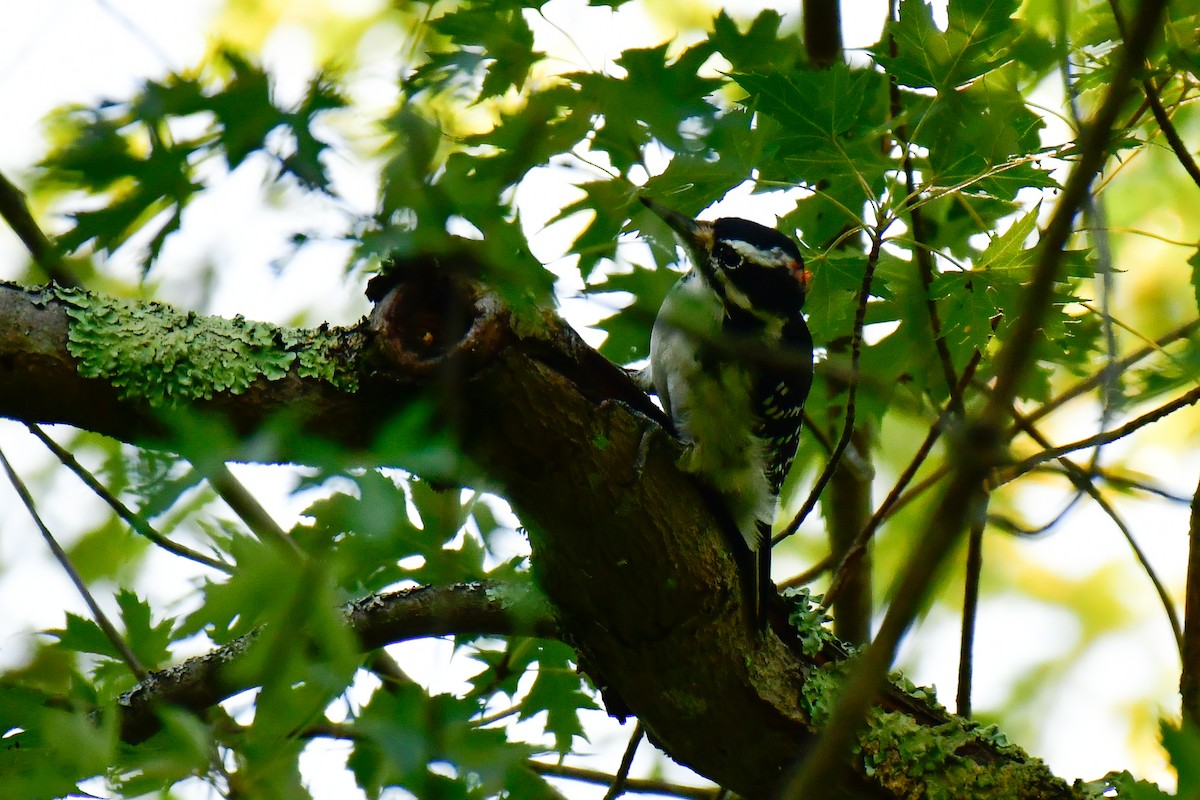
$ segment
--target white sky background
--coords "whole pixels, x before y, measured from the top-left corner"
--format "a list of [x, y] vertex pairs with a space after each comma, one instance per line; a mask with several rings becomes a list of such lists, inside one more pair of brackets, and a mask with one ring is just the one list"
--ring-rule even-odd
[[[56, 0], [9, 2], [0, 7], [0, 170], [20, 185], [44, 151], [39, 120], [57, 104], [127, 97], [147, 78], [193, 66], [205, 50], [208, 21], [219, 0]], [[1123, 540], [1094, 506], [1083, 502], [1069, 523], [1052, 535], [1020, 544], [1023, 556], [1066, 579], [1118, 560], [1129, 592], [1144, 600], [1145, 616], [1109, 642], [1079, 655], [1062, 693], [1044, 708], [1039, 741], [1018, 741], [1065, 778], [1095, 779], [1110, 770], [1128, 769], [1156, 780], [1169, 780], [1149, 727], [1160, 713], [1175, 714], [1178, 664], [1167, 627], [1147, 580], [1134, 568]], [[249, 164], [184, 213], [184, 233], [173, 238], [151, 275], [159, 297], [211, 313], [234, 314], [281, 323], [354, 322], [368, 307], [359, 287], [343, 279], [348, 247], [334, 242], [310, 247], [280, 270], [274, 263], [288, 251], [287, 237], [296, 226], [295, 207], [271, 208], [262, 202], [262, 173]], [[19, 662], [34, 631], [63, 625], [63, 610], [87, 611], [49, 555], [7, 482], [0, 484], [0, 664]], [[1026, 667], [1078, 646], [1078, 622], [1047, 605], [1018, 597], [993, 599], [981, 609], [976, 660], [976, 707], [985, 710], [1000, 700]], [[585, 9], [575, 0], [552, 0], [543, 11], [548, 20], [573, 35], [569, 43], [549, 25], [539, 25], [539, 49], [557, 49], [600, 68], [627, 46], [653, 46], [669, 36], [630, 4], [618, 17], [608, 9]], [[102, 505], [30, 442], [22, 426], [0, 420], [0, 445], [19, 471], [37, 484], [48, 524], [67, 543], [88, 527]], [[1118, 503], [1170, 587], [1182, 597], [1186, 509], [1162, 503]], [[935, 614], [907, 641], [901, 656], [915, 682], [938, 684], [947, 705], [953, 705], [958, 619]], [[306, 32], [298, 28], [279, 31], [264, 54], [284, 90], [303, 85], [314, 65]], [[240, 469], [285, 527], [311, 498], [290, 497], [291, 479], [276, 469]], [[330, 165], [349, 208], [367, 213], [374, 203], [369, 165], [336, 155]], [[155, 560], [155, 582], [136, 588], [159, 601], [172, 602], [184, 593], [194, 573], [186, 563], [168, 556]], [[886, 1], [846, 2], [847, 47], [866, 46], [876, 40]], [[450, 650], [443, 642], [405, 645], [402, 654], [426, 665], [435, 688], [454, 691], [461, 676], [444, 669]], [[1190, 494], [1200, 459], [1179, 465], [1180, 454], [1142, 449], [1133, 463], [1152, 475], [1167, 460], [1179, 464], [1174, 476], [1157, 476], [1180, 494]], [[611, 770], [631, 728], [609, 725], [597, 711], [593, 746], [604, 755], [589, 764]], [[349, 777], [314, 755], [310, 773], [318, 799], [349, 797]], [[720, 206], [720, 213], [773, 221], [772, 199], [737, 193]], [[0, 226], [0, 280], [20, 275], [26, 256], [15, 236]], [[544, 196], [522, 214], [536, 226], [554, 214], [554, 199], [567, 197], [549, 176], [546, 191], [523, 191], [522, 199]], [[328, 204], [309, 202], [305, 226], [335, 231], [341, 212]], [[1051, 513], [1062, 504], [1062, 488], [1031, 487], [1024, 506]], [[359, 91], [386, 106], [391, 78], [383, 63]], [[551, 229], [534, 236], [537, 251], [551, 254], [565, 249], [565, 232]], [[1083, 414], [1058, 430], [1063, 441], [1094, 432], [1095, 419]], [[108, 267], [131, 280], [137, 276], [137, 259], [117, 257]], [[575, 322], [594, 320], [596, 313], [567, 298], [563, 307]], [[604, 791], [571, 783], [562, 785], [572, 798], [600, 797]], [[762, 5], [742, 2], [725, 6], [735, 17], [752, 15]], [[651, 768], [651, 747], [642, 745], [634, 775]], [[204, 268], [220, 264], [214, 283], [205, 283]], [[791, 14], [796, 2], [769, 4]], [[1133, 719], [1140, 739], [1130, 739]]]

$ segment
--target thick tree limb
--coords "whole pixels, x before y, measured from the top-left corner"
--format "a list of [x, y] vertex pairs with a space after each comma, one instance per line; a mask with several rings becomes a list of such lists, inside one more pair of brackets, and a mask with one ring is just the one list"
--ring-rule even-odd
[[[732, 553], [694, 482], [676, 468], [677, 446], [650, 418], [661, 414], [618, 368], [601, 358], [552, 314], [515, 313], [451, 265], [428, 262], [405, 265], [390, 287], [379, 287], [373, 317], [351, 330], [284, 331], [265, 337], [295, 361], [256, 351], [246, 357], [288, 366], [269, 376], [247, 377], [242, 391], [212, 390], [175, 402], [169, 417], [196, 411], [218, 416], [237, 432], [252, 432], [279, 414], [321, 436], [364, 451], [365, 462], [381, 456], [371, 445], [390, 419], [415, 399], [438, 400], [434, 424], [452, 432], [473, 467], [504, 492], [530, 533], [536, 578], [555, 607], [558, 626], [596, 686], [613, 689], [643, 724], [650, 738], [674, 758], [749, 799], [770, 796], [783, 770], [812, 742], [846, 653], [813, 624], [804, 642], [786, 625], [783, 603], [773, 611], [773, 632], [760, 636], [749, 624]], [[1076, 796], [1040, 764], [915, 696], [888, 689], [830, 797], [901, 797], [937, 793], [936, 781], [949, 779], [983, 797], [1067, 798]], [[99, 377], [80, 378], [80, 362], [69, 347], [84, 299], [0, 286], [0, 414], [31, 421], [63, 422], [143, 443], [171, 444], [162, 410]], [[126, 698], [144, 714], [159, 700], [196, 708], [237, 689], [223, 683], [225, 653], [194, 665], [194, 676], [167, 674]], [[404, 636], [476, 629], [460, 617], [419, 616], [406, 605], [393, 623], [362, 642], [371, 648]], [[205, 328], [210, 348], [222, 321], [173, 314], [181, 327]], [[923, 742], [943, 754], [942, 769], [906, 757]], [[320, 354], [338, 359], [339, 383], [321, 376]], [[119, 329], [118, 337], [145, 336], [141, 328]], [[242, 337], [248, 324], [230, 325], [230, 337]], [[154, 385], [160, 397], [173, 398], [175, 388]], [[170, 312], [148, 305], [139, 311]]]

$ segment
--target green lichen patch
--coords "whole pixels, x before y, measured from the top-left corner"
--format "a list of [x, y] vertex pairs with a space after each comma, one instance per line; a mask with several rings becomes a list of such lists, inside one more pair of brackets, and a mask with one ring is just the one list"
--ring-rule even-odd
[[[921, 722], [907, 714], [876, 707], [871, 710], [867, 726], [860, 732], [854, 752], [861, 762], [864, 775], [885, 789], [888, 796], [928, 800], [1047, 800], [1071, 796], [1068, 787], [1050, 773], [1043, 763], [1010, 744], [996, 726], [984, 726], [948, 714], [938, 705], [933, 687], [918, 687], [900, 673], [889, 675], [890, 692], [900, 692], [917, 701], [946, 722], [936, 725]], [[822, 598], [802, 589], [785, 594], [792, 605], [789, 620], [809, 655], [842, 651], [847, 655], [808, 669], [801, 691], [801, 706], [811, 725], [818, 730], [827, 725], [846, 676], [855, 669], [855, 650], [839, 643], [826, 624], [830, 621], [821, 604]]]
[[331, 329], [324, 325], [315, 330], [292, 328], [277, 328], [286, 348], [297, 355], [296, 369], [299, 377], [320, 379], [346, 391], [355, 391], [358, 387], [358, 376], [354, 366], [363, 343], [361, 333], [340, 329]]
[[279, 327], [238, 317], [230, 319], [206, 317], [153, 302], [138, 302], [61, 289], [57, 293], [69, 308], [68, 350], [78, 361], [78, 370], [83, 377], [104, 379], [118, 389], [122, 398], [137, 398], [157, 407], [210, 398], [221, 392], [242, 393], [257, 379], [280, 380], [295, 366], [299, 376], [323, 379], [345, 390], [356, 389], [354, 374], [346, 367], [347, 359], [334, 357], [348, 347], [344, 334], [323, 329], [315, 331]]
[[836, 644], [842, 646], [827, 626], [832, 620], [821, 604], [823, 599], [822, 595], [812, 595], [807, 587], [785, 591], [784, 595], [791, 606], [789, 622], [800, 638], [805, 655], [813, 656], [822, 651], [827, 645]]
[[[1066, 785], [1053, 776], [1042, 762], [1009, 745], [997, 747], [994, 729], [974, 727], [968, 722], [956, 718], [937, 726], [921, 725], [906, 714], [872, 709], [868, 729], [860, 736], [858, 750], [865, 774], [876, 781], [892, 795], [933, 800], [1009, 800], [1016, 797], [1035, 799], [1064, 797], [1068, 791]], [[992, 755], [985, 764], [965, 755], [971, 752], [988, 752]]]
[[846, 662], [830, 662], [810, 671], [807, 676], [802, 687], [801, 706], [813, 727], [820, 728], [827, 724], [843, 680], [845, 676]]

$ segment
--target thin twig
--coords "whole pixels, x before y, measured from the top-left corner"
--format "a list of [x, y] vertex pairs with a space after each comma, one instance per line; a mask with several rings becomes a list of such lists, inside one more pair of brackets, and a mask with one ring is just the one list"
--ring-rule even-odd
[[1144, 480], [1121, 474], [1112, 469], [1100, 467], [1095, 471], [1095, 475], [1115, 489], [1120, 490], [1138, 491], [1159, 497], [1172, 502], [1182, 504], [1188, 504], [1193, 499]]
[[787, 579], [779, 584], [779, 589], [795, 588], [806, 585], [822, 575], [832, 569], [834, 565], [834, 559], [832, 554], [826, 556], [803, 572], [799, 574]]
[[[1167, 333], [1154, 342], [1124, 357], [1114, 365], [1113, 370], [1120, 372], [1180, 339], [1188, 337], [1200, 327], [1200, 318], [1183, 325]], [[1033, 410], [1024, 417], [1028, 422], [1036, 422], [1054, 412], [1070, 401], [1082, 396], [1100, 384], [1103, 375], [1101, 371], [1075, 384], [1053, 399]], [[914, 500], [949, 474], [949, 469], [943, 464], [894, 500], [888, 514], [894, 513]], [[1015, 423], [1004, 434], [1010, 439], [1019, 432], [1020, 426]], [[1099, 474], [1107, 479], [1107, 475], [1101, 470]], [[1055, 458], [1052, 453], [1044, 461]], [[1085, 443], [1080, 445], [1080, 449], [1090, 445]], [[1156, 491], [1147, 486], [1145, 491]], [[1015, 475], [1005, 480], [1011, 480]]]
[[78, 280], [63, 262], [59, 248], [44, 233], [38, 225], [28, 207], [23, 192], [0, 173], [0, 216], [19, 237], [37, 265], [54, 281], [62, 286], [75, 287], [79, 285]]
[[[1155, 589], [1163, 606], [1182, 658], [1184, 644], [1182, 628], [1175, 605], [1163, 582], [1134, 538], [1130, 529], [1114, 508], [1092, 483], [1092, 473], [1064, 456], [1056, 458], [1064, 468], [1069, 478], [1079, 491], [1089, 496], [1112, 521], [1127, 541]], [[1040, 431], [1014, 408], [1012, 413], [1021, 429], [1043, 448], [1052, 449], [1050, 443]]]
[[1184, 719], [1195, 725], [1200, 725], [1200, 483], [1198, 483], [1192, 502], [1189, 529], [1188, 563], [1185, 598], [1185, 614], [1182, 669], [1180, 681], [1180, 689]]
[[[1200, 169], [1174, 125], [1162, 102], [1157, 89], [1149, 78], [1140, 81], [1147, 103], [1159, 127], [1179, 162], [1198, 187], [1200, 187]], [[1125, 37], [1126, 21], [1123, 12], [1117, 0], [1109, 0], [1109, 5], [1119, 33]]]
[[[1091, 238], [1099, 276], [1100, 318], [1105, 340], [1105, 364], [1099, 375], [1101, 379], [1101, 411], [1097, 426], [1100, 432], [1108, 427], [1112, 417], [1119, 373], [1113, 368], [1118, 356], [1114, 322], [1111, 312], [1115, 274], [1107, 224], [1106, 207], [1096, 193], [1086, 195], [1082, 208], [1084, 219], [1090, 230], [1084, 235]], [[1081, 125], [1077, 87], [1073, 77], [1069, 55], [1070, 26], [1068, 21], [1070, 10], [1065, 0], [1059, 0], [1059, 43], [1061, 50], [1061, 68], [1068, 105], [1074, 125], [1078, 129]], [[1095, 492], [1091, 479], [1100, 463], [1102, 445], [1097, 445], [1093, 450], [1086, 470], [1088, 477], [1086, 485], [1079, 485], [1075, 494], [1056, 518], [1051, 520], [1047, 527], [1051, 527], [1066, 516], [1086, 492], [1090, 494]]]
[[[1038, 466], [1048, 461], [1073, 452], [1118, 440], [1181, 409], [1200, 401], [1200, 387], [1196, 387], [1172, 401], [1121, 426], [1080, 440], [1041, 451], [1004, 470], [998, 481], [1000, 483], [1008, 482]], [[1025, 418], [1032, 421], [1032, 415]]]
[[365, 667], [380, 679], [385, 692], [394, 693], [403, 688], [418, 685], [416, 681], [403, 670], [398, 661], [385, 650], [381, 648], [371, 653], [366, 662]]
[[207, 477], [210, 484], [216, 492], [245, 523], [260, 540], [280, 544], [293, 555], [302, 558], [306, 555], [293, 538], [278, 525], [257, 499], [232, 473], [224, 463], [220, 463]]
[[[955, 413], [962, 414], [961, 396], [954, 372], [953, 362], [943, 333], [938, 309], [932, 293], [934, 274], [933, 257], [925, 230], [923, 213], [919, 200], [923, 191], [917, 186], [912, 160], [912, 147], [907, 136], [906, 126], [902, 123], [903, 109], [900, 88], [896, 78], [893, 74], [889, 79], [890, 117], [895, 124], [894, 133], [902, 151], [902, 170], [905, 176], [908, 194], [903, 203], [903, 208], [908, 211], [910, 227], [914, 244], [912, 252], [924, 290], [924, 298], [933, 339], [950, 399], [950, 406]], [[898, 57], [898, 49], [894, 34], [888, 31], [888, 48], [892, 58]], [[889, 3], [889, 21], [893, 24], [898, 21], [898, 8], [896, 3]]]
[[23, 482], [16, 473], [4, 453], [0, 449], [0, 461], [10, 481], [56, 559], [76, 588], [89, 608], [97, 624], [131, 671], [140, 682], [149, 677], [149, 673], [143, 666], [115, 627], [101, 609], [65, 551], [56, 540], [38, 513], [32, 496]]
[[524, 702], [519, 702], [505, 708], [471, 721], [471, 724], [476, 727], [485, 727], [520, 713], [524, 706]]
[[233, 573], [233, 567], [227, 563], [176, 543], [160, 533], [139, 514], [131, 509], [97, 480], [95, 476], [78, 462], [72, 454], [47, 435], [41, 427], [34, 423], [27, 423], [28, 428], [55, 456], [60, 462], [74, 473], [122, 519], [135, 531], [163, 549], [174, 554], [226, 573]]
[[[1169, 332], [1153, 342], [1131, 353], [1117, 361], [1112, 367], [1112, 371], [1119, 373], [1123, 372], [1134, 364], [1156, 353], [1161, 352], [1170, 344], [1187, 337], [1200, 328], [1200, 319], [1195, 319]], [[1102, 370], [1075, 384], [1029, 413], [1026, 418], [1035, 422], [1055, 411], [1068, 402], [1087, 393], [1104, 381], [1104, 370]]]
[[1133, 551], [1136, 558], [1152, 584], [1159, 598], [1169, 622], [1181, 659], [1183, 658], [1184, 644], [1183, 629], [1173, 599], [1143, 550], [1137, 543], [1127, 525], [1108, 501], [1092, 485], [1087, 484], [1087, 493], [1116, 525]]
[[977, 519], [972, 524], [969, 532], [967, 554], [965, 566], [965, 575], [956, 700], [956, 714], [968, 718], [972, 715], [973, 650], [978, 610], [978, 601], [983, 559], [982, 554], [983, 535], [985, 526], [983, 521]]
[[[943, 465], [904, 491], [926, 457], [929, 449], [941, 434], [940, 428], [936, 425], [931, 427], [926, 439], [893, 488], [875, 513], [860, 539], [847, 555], [847, 559], [856, 558], [860, 547], [865, 547], [883, 521], [918, 498], [949, 474], [949, 468]], [[1138, 362], [1200, 329], [1200, 319], [1196, 319], [1165, 334], [1156, 341], [1125, 356], [1113, 367], [1118, 373]], [[1027, 414], [1025, 420], [1036, 422], [1098, 386], [1105, 373], [1102, 369]], [[823, 563], [813, 576], [806, 572], [804, 581], [794, 578], [784, 584], [790, 587], [807, 583], [829, 568]], [[972, 364], [968, 366], [960, 381], [974, 379], [974, 365], [978, 365], [978, 352]], [[1133, 481], [1122, 481], [1148, 492], [1162, 493], [1162, 489], [1139, 485]], [[1021, 430], [1015, 422], [1005, 434], [1010, 438]], [[1123, 482], [1117, 477], [1111, 477], [1100, 469], [1099, 475], [1110, 481]], [[1052, 455], [1043, 460], [1050, 461]], [[1081, 444], [1080, 449], [1089, 445]]]
[[624, 794], [629, 778], [629, 774], [638, 746], [645, 735], [641, 722], [637, 721], [611, 786], [605, 794], [603, 800], [614, 800]]
[[[848, 575], [863, 556], [871, 540], [883, 521], [901, 506], [902, 493], [925, 462], [934, 445], [943, 433], [953, 411], [952, 401], [948, 401], [908, 464], [886, 497], [839, 561], [833, 580], [825, 598], [826, 606], [840, 591], [844, 580], [843, 575]], [[952, 393], [961, 398], [968, 384], [973, 378], [982, 358], [982, 351], [976, 350]]]
[[[684, 798], [688, 800], [713, 800], [717, 790], [706, 788], [690, 787], [663, 781], [644, 779], [629, 779], [624, 790], [628, 793], [659, 794]], [[551, 764], [531, 760], [528, 764], [533, 771], [541, 775], [563, 778], [600, 785], [610, 785], [614, 778], [611, 774], [596, 770], [557, 764]]]
[[1125, 44], [1124, 52], [1111, 79], [1108, 93], [1090, 121], [1082, 127], [1077, 143], [1078, 160], [1064, 185], [1053, 213], [1042, 236], [1028, 286], [1024, 294], [1025, 304], [1016, 316], [1006, 346], [999, 352], [995, 390], [981, 417], [986, 426], [998, 431], [1025, 372], [1032, 359], [1032, 352], [1053, 296], [1053, 287], [1076, 214], [1084, 204], [1094, 178], [1108, 157], [1106, 145], [1133, 80], [1153, 37], [1159, 30], [1158, 20], [1166, 4], [1166, 0], [1147, 0], [1139, 6], [1137, 19]]

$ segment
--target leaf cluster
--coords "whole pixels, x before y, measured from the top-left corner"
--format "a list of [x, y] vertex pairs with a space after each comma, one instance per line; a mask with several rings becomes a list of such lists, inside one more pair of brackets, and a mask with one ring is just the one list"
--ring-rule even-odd
[[161, 81], [150, 81], [130, 100], [106, 100], [92, 107], [69, 107], [54, 113], [48, 130], [51, 147], [41, 165], [40, 183], [43, 191], [81, 191], [101, 201], [99, 206], [71, 212], [71, 226], [58, 237], [59, 246], [72, 251], [90, 244], [97, 250], [114, 251], [136, 235], [144, 244], [143, 272], [150, 271], [169, 236], [179, 230], [185, 208], [206, 188], [213, 160], [232, 172], [257, 153], [266, 156], [272, 166], [272, 179], [283, 179], [309, 191], [328, 192], [331, 184], [324, 158], [329, 144], [314, 132], [314, 124], [327, 112], [344, 108], [347, 104], [332, 74], [315, 75], [298, 104], [282, 108], [274, 98], [270, 78], [263, 68], [242, 55], [225, 49], [205, 69], [194, 75], [172, 75]]

